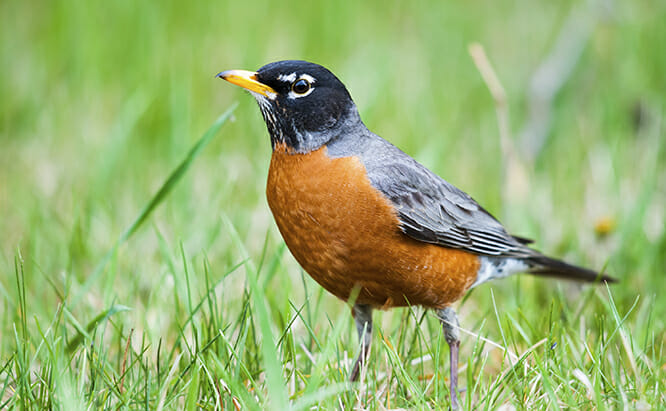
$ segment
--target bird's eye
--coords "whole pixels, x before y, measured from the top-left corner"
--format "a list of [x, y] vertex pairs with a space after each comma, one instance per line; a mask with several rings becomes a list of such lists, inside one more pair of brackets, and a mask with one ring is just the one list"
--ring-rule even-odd
[[310, 90], [311, 86], [309, 82], [305, 79], [300, 79], [292, 83], [292, 91], [298, 94], [304, 94], [308, 92]]

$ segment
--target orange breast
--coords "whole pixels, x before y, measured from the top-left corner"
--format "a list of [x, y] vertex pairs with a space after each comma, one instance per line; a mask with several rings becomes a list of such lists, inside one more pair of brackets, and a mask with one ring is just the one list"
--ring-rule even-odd
[[325, 147], [309, 154], [292, 154], [284, 147], [276, 147], [272, 156], [267, 185], [267, 199], [279, 229], [290, 251], [305, 270], [328, 291], [346, 301], [357, 287], [359, 293], [356, 302], [385, 308], [410, 304], [441, 308], [459, 299], [475, 280], [480, 263], [475, 255], [414, 240], [400, 232], [398, 217], [390, 202], [371, 185], [361, 161], [356, 156], [333, 159], [327, 156]]

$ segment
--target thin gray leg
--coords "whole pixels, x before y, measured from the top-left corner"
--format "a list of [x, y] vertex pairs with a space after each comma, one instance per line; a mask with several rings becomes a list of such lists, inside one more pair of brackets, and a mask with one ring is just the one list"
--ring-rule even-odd
[[360, 374], [361, 367], [364, 365], [369, 354], [372, 337], [372, 307], [368, 305], [356, 304], [353, 307], [352, 312], [354, 317], [359, 339], [361, 343], [361, 350], [355, 362], [349, 377], [349, 380], [353, 382], [357, 380]]
[[460, 339], [459, 338], [459, 322], [455, 311], [451, 307], [447, 307], [437, 311], [437, 313], [443, 328], [445, 338], [450, 348], [450, 385], [451, 407], [454, 411], [459, 408], [457, 382], [458, 384], [458, 363]]

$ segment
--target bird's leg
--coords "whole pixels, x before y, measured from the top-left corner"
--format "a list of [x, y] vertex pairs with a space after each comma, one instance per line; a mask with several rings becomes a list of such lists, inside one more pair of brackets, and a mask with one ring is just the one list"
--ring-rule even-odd
[[360, 304], [355, 304], [352, 309], [352, 313], [354, 317], [360, 343], [361, 343], [361, 350], [354, 364], [351, 372], [349, 378], [352, 382], [357, 380], [360, 374], [361, 367], [364, 365], [369, 354], [372, 337], [372, 306]]
[[438, 310], [437, 313], [443, 328], [445, 338], [450, 348], [450, 385], [451, 407], [453, 410], [457, 410], [459, 406], [458, 403], [457, 387], [458, 377], [458, 363], [460, 339], [459, 338], [459, 322], [455, 310], [450, 307], [446, 307], [446, 308]]

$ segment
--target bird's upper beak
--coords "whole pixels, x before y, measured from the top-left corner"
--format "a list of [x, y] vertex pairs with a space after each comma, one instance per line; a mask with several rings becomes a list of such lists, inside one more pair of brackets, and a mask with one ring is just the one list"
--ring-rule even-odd
[[239, 86], [251, 91], [262, 95], [271, 99], [274, 99], [277, 94], [273, 88], [257, 80], [257, 74], [258, 73], [244, 70], [227, 70], [216, 75], [217, 78], [221, 78], [231, 83]]

